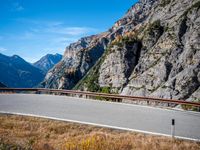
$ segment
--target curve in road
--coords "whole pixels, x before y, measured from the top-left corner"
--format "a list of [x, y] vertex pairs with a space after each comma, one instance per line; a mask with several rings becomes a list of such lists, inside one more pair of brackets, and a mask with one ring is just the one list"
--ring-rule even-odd
[[175, 118], [175, 136], [178, 138], [200, 141], [200, 113], [163, 109], [129, 104], [115, 103], [84, 99], [82, 98], [77, 98], [62, 96], [43, 95], [25, 94], [0, 94], [0, 112], [3, 113], [15, 114], [47, 118], [52, 119], [74, 122], [93, 125], [111, 128], [154, 134], [158, 135], [171, 136], [171, 120]]

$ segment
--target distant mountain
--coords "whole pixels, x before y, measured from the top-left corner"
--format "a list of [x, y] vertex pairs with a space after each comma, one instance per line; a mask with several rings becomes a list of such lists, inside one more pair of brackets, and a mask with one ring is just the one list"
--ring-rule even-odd
[[2, 88], [6, 87], [3, 83], [0, 82], [0, 86], [1, 88], [4, 87]]
[[1, 82], [5, 84], [9, 87], [33, 87], [35, 86], [42, 81], [44, 77], [44, 73], [39, 69], [30, 64], [20, 57], [16, 55], [11, 56], [11, 57], [0, 54], [0, 73], [1, 71], [0, 78], [0, 82]]
[[62, 59], [62, 55], [58, 54], [52, 55], [54, 54], [47, 54], [38, 61], [33, 64], [33, 65], [46, 73], [52, 68], [53, 68], [55, 64], [56, 64]]

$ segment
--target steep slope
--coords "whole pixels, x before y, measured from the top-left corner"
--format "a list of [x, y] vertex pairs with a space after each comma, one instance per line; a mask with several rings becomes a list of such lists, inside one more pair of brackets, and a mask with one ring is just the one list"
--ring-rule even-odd
[[[76, 87], [76, 89], [80, 89], [94, 91], [103, 91], [119, 93], [127, 95], [150, 96], [181, 99], [200, 99], [200, 53], [199, 49], [200, 45], [199, 41], [200, 12], [199, 10], [200, 2], [196, 0], [190, 1], [186, 0], [178, 1], [150, 1], [142, 1], [131, 8], [124, 17], [124, 18], [116, 23], [112, 30], [117, 30], [121, 29], [121, 33], [110, 45], [100, 65], [98, 63]], [[140, 22], [138, 22], [138, 18], [145, 18]], [[143, 9], [148, 6], [145, 13]], [[92, 78], [94, 82], [89, 82]], [[133, 21], [135, 17], [137, 21]], [[139, 13], [142, 16], [138, 16]]]
[[2, 83], [0, 81], [0, 87], [2, 88], [7, 87]]
[[0, 78], [0, 82], [4, 83], [9, 87], [31, 87], [35, 86], [43, 80], [44, 76], [44, 75], [40, 69], [36, 68], [24, 60], [20, 57], [16, 55], [10, 57], [2, 54], [0, 54], [0, 73], [1, 71]]
[[40, 87], [51, 88], [66, 89], [70, 89], [74, 87], [75, 85], [87, 72], [96, 62], [102, 55], [106, 46], [107, 46], [107, 41], [105, 37], [108, 33], [101, 33], [103, 34], [92, 36], [86, 37], [79, 40], [78, 42], [74, 43], [67, 47], [64, 55], [61, 61], [52, 69], [48, 72], [46, 76], [44, 81], [41, 83]]
[[37, 67], [38, 68], [43, 71], [44, 71], [45, 74], [52, 68], [62, 59], [62, 55], [58, 54], [52, 55], [54, 54], [48, 54], [44, 56], [41, 58], [41, 59], [34, 63], [33, 62], [33, 66]]
[[[137, 65], [129, 77], [127, 85], [122, 89], [122, 94], [134, 95], [151, 96], [180, 99], [199, 99], [200, 76], [199, 71], [200, 73], [200, 43], [198, 42], [200, 39], [200, 10], [199, 12], [200, 5], [200, 1], [196, 0], [169, 1], [165, 0], [166, 1], [162, 1], [155, 6], [153, 13], [149, 17], [148, 21], [152, 23], [147, 28], [147, 32], [145, 32], [140, 36], [142, 36], [141, 40], [144, 48], [143, 53]], [[154, 40], [156, 35], [159, 35], [155, 43], [152, 39], [152, 35]], [[152, 24], [153, 23], [157, 26], [152, 28]], [[165, 30], [162, 33], [162, 27]]]
[[[104, 39], [107, 42], [102, 50], [105, 52], [98, 56], [98, 61], [89, 65], [88, 69], [85, 69], [83, 75], [75, 74], [76, 82], [66, 84], [62, 84], [62, 86], [54, 86], [57, 88], [70, 88], [93, 91], [103, 92], [118, 93], [127, 95], [150, 96], [181, 99], [200, 99], [200, 85], [200, 27], [200, 0], [141, 0], [139, 2], [129, 9], [125, 16], [121, 19], [105, 34]], [[59, 69], [58, 66], [53, 69], [59, 72], [66, 72], [65, 74], [61, 73], [59, 78], [63, 81], [69, 80], [71, 76], [69, 77], [70, 73], [66, 71], [67, 67], [63, 65]], [[64, 57], [62, 61], [68, 64], [73, 60], [79, 62], [80, 67], [85, 63], [82, 58], [71, 56], [69, 60], [68, 57]], [[46, 83], [59, 83], [60, 81], [52, 78], [52, 76], [57, 76], [57, 72], [50, 72], [46, 78]], [[80, 42], [75, 43], [76, 47], [80, 47], [84, 44]], [[97, 41], [101, 39], [100, 35], [95, 36]], [[67, 48], [65, 53], [69, 53], [69, 48]], [[76, 50], [73, 46], [70, 51]], [[100, 49], [96, 49], [96, 54]], [[89, 52], [92, 49], [88, 48]], [[102, 45], [101, 41], [99, 44]], [[86, 44], [91, 45], [91, 43]]]

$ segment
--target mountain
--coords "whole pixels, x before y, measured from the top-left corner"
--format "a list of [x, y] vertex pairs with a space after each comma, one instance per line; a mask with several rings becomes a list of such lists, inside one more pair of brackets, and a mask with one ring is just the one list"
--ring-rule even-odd
[[106, 33], [101, 33], [103, 34], [91, 36], [83, 38], [82, 38], [77, 42], [72, 44], [66, 48], [65, 53], [61, 61], [52, 68], [47, 74], [44, 81], [41, 83], [40, 87], [50, 88], [69, 89], [73, 88], [75, 85], [87, 72], [96, 62], [102, 55], [103, 54], [108, 42], [106, 38], [103, 38], [108, 34]]
[[6, 87], [3, 83], [0, 82], [0, 88], [1, 88], [4, 87], [2, 88]]
[[62, 55], [58, 54], [53, 55], [51, 54], [47, 54], [38, 61], [33, 64], [33, 65], [46, 73], [56, 64], [62, 59]]
[[40, 70], [24, 60], [20, 57], [16, 55], [11, 56], [11, 57], [0, 54], [0, 73], [1, 71], [0, 78], [0, 82], [4, 83], [5, 84], [9, 87], [23, 87], [25, 88], [30, 87], [34, 87], [44, 79], [44, 75], [41, 70]]
[[61, 61], [51, 70], [47, 74], [43, 82], [40, 87], [64, 89], [74, 89], [91, 91], [115, 93], [140, 96], [152, 96], [164, 98], [169, 98], [194, 100], [200, 98], [200, 37], [200, 0], [141, 0], [132, 6], [122, 18], [118, 21], [106, 32], [88, 37], [83, 38], [67, 47]]

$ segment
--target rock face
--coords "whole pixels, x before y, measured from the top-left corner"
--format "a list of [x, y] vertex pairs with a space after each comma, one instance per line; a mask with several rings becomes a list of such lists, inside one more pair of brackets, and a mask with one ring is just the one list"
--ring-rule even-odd
[[16, 55], [10, 57], [2, 54], [0, 54], [0, 73], [1, 71], [0, 78], [0, 82], [4, 83], [5, 85], [9, 87], [20, 88], [24, 88], [33, 87], [40, 83], [44, 78], [44, 75], [42, 71], [37, 68], [36, 68], [30, 64], [20, 57]]
[[48, 72], [46, 76], [44, 81], [42, 82], [40, 86], [43, 87], [47, 88], [66, 89], [70, 89], [74, 87], [75, 85], [87, 72], [96, 62], [102, 55], [107, 44], [108, 43], [106, 38], [103, 38], [108, 34], [106, 33], [101, 33], [103, 34], [92, 36], [86, 37], [81, 39], [77, 42], [72, 44], [66, 48], [65, 53], [62, 59], [53, 69]]
[[[128, 95], [147, 96], [152, 96], [165, 98], [186, 99], [191, 100], [200, 99], [200, 39], [200, 0], [141, 0], [129, 9], [125, 16], [121, 19], [106, 33], [90, 37], [84, 38], [77, 42], [71, 45], [66, 49], [65, 56], [60, 63], [60, 66], [57, 66], [47, 74], [45, 82], [45, 87], [64, 88], [70, 88], [93, 91], [116, 93]], [[88, 55], [92, 50], [95, 55]], [[72, 69], [73, 74], [67, 70]], [[93, 61], [88, 62], [86, 58]]]
[[115, 45], [115, 44], [109, 49], [109, 53], [106, 57], [100, 68], [99, 73], [99, 85], [102, 87], [108, 86], [115, 87], [123, 87], [123, 85], [127, 83], [127, 80], [134, 68], [137, 64], [138, 63], [138, 59], [140, 56], [141, 42], [133, 39], [127, 39], [127, 42], [126, 39], [123, 41]]
[[[200, 67], [200, 42], [199, 44], [200, 36], [200, 13], [199, 9], [200, 5], [200, 2], [196, 0], [191, 1], [185, 0], [180, 1], [165, 1], [165, 5], [164, 5], [164, 1], [160, 2], [154, 9], [153, 13], [149, 16], [149, 20], [153, 22], [159, 20], [160, 24], [156, 23], [157, 28], [164, 28], [164, 31], [156, 33], [158, 31], [163, 31], [154, 28], [150, 29], [150, 35], [147, 31], [148, 34], [144, 33], [142, 40], [143, 45], [144, 49], [144, 54], [140, 58], [139, 62], [132, 73], [126, 86], [122, 89], [122, 94], [134, 95], [151, 96], [167, 98], [184, 99], [188, 99], [192, 96], [198, 99], [200, 98], [196, 93], [199, 89], [200, 83], [199, 77]], [[156, 37], [156, 42], [151, 40], [152, 36]]]
[[41, 70], [46, 74], [50, 69], [54, 67], [54, 65], [55, 65], [62, 59], [62, 55], [58, 54], [52, 55], [54, 54], [48, 54], [46, 55], [39, 60], [33, 64], [33, 65]]

